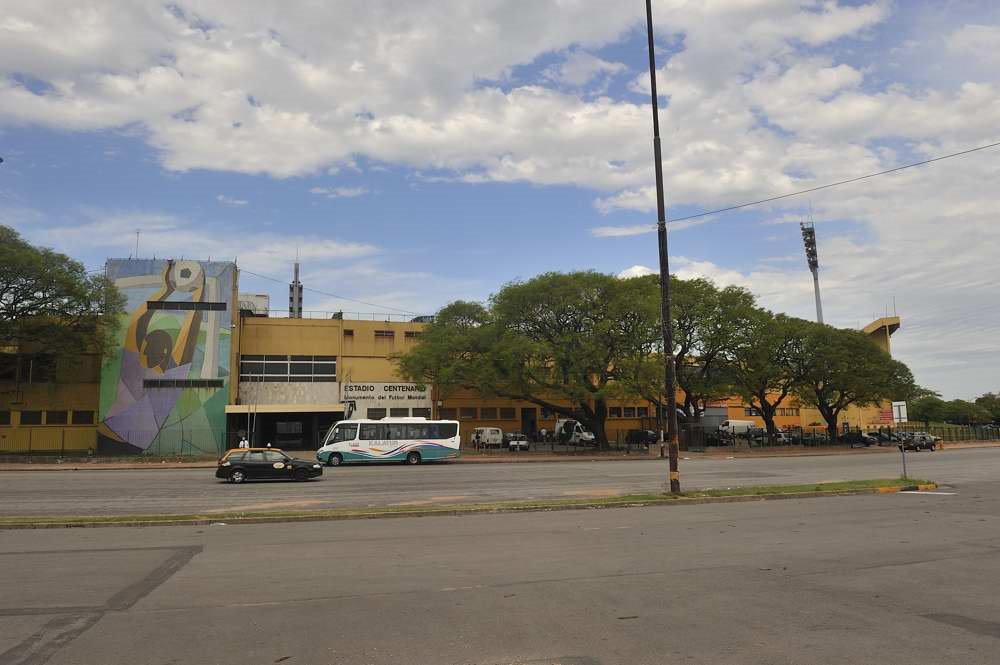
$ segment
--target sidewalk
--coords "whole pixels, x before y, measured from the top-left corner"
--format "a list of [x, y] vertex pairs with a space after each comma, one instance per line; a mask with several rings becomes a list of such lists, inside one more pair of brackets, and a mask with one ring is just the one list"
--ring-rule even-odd
[[[72, 458], [38, 457], [13, 460], [9, 457], [0, 458], [0, 471], [127, 470], [144, 470], [212, 468], [216, 466], [216, 458], [199, 457], [185, 460], [176, 458]], [[595, 451], [571, 453], [529, 452], [481, 454], [477, 451], [464, 452], [462, 457], [451, 463], [472, 464], [505, 463], [649, 461], [661, 459], [658, 446], [651, 446], [649, 452], [634, 452], [627, 454], [621, 451]], [[680, 451], [681, 459], [727, 459], [879, 454], [898, 452], [895, 447], [851, 448], [844, 446], [805, 447], [799, 446], [769, 448], [737, 449], [726, 448], [702, 452]], [[964, 442], [945, 442], [939, 445], [941, 450], [1000, 447], [1000, 441], [968, 441]], [[313, 460], [314, 450], [285, 450], [290, 456]]]

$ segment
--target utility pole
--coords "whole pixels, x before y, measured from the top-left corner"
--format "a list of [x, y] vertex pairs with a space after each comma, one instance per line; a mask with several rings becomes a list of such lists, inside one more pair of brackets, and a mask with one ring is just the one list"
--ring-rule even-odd
[[659, 257], [661, 304], [661, 321], [665, 370], [665, 387], [667, 406], [667, 438], [669, 473], [669, 484], [671, 493], [680, 493], [678, 462], [679, 457], [675, 387], [675, 371], [673, 354], [672, 325], [670, 309], [668, 251], [667, 250], [667, 236], [658, 116], [658, 105], [651, 0], [646, 0], [646, 13], [653, 124], [653, 140], [658, 221], [657, 230]]

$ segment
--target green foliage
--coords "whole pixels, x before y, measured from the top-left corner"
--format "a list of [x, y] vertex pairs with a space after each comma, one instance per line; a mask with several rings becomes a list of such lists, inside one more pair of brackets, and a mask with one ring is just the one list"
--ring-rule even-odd
[[986, 393], [975, 400], [976, 405], [988, 412], [990, 420], [994, 423], [1000, 423], [1000, 394], [992, 393]]
[[850, 405], [861, 406], [875, 405], [889, 399], [905, 399], [907, 395], [913, 394], [915, 385], [910, 370], [902, 363], [893, 359], [868, 336], [858, 331], [839, 329], [825, 325], [810, 323], [806, 326], [804, 365], [798, 393], [802, 402], [818, 409], [827, 424], [828, 432], [834, 441], [838, 435], [838, 423], [841, 412]]
[[59, 363], [72, 364], [83, 353], [103, 354], [112, 342], [117, 319], [115, 315], [123, 311], [124, 298], [106, 277], [87, 275], [82, 264], [50, 249], [33, 247], [13, 229], [0, 225], [0, 347], [17, 355], [42, 352], [55, 357]]

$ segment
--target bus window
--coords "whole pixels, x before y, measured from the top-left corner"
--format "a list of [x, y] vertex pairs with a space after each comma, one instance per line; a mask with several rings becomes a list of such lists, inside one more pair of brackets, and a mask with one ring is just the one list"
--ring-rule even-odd
[[378, 440], [383, 438], [382, 433], [382, 426], [374, 423], [363, 423], [360, 427], [360, 440]]
[[390, 440], [402, 440], [407, 438], [407, 425], [399, 423], [390, 423], [386, 424], [387, 434], [386, 438]]
[[437, 439], [444, 439], [451, 438], [457, 435], [457, 431], [458, 427], [457, 423], [437, 423], [429, 425], [430, 431], [430, 438]]
[[355, 440], [357, 434], [358, 426], [355, 422], [355, 424], [341, 424], [336, 426], [333, 438], [330, 440], [333, 442], [350, 441]]
[[411, 439], [411, 440], [432, 438], [430, 432], [432, 425], [424, 424], [407, 424], [407, 439]]

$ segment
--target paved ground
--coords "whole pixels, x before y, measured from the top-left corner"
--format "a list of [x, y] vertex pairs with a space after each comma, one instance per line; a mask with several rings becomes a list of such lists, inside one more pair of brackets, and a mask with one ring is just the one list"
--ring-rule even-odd
[[952, 494], [908, 494], [647, 508], [265, 525], [0, 532], [0, 665], [289, 664], [456, 664], [561, 663], [569, 665], [714, 664], [815, 664], [898, 663], [934, 665], [996, 663], [1000, 647], [1000, 603], [995, 582], [1000, 576], [1000, 483], [964, 480], [945, 474], [941, 466], [934, 477], [956, 484]]
[[[442, 503], [466, 503], [551, 497], [587, 497], [663, 490], [666, 462], [648, 460], [631, 462], [602, 462], [466, 465], [445, 464], [410, 467], [397, 465], [326, 468], [323, 478], [307, 483], [257, 483], [235, 486], [216, 480], [209, 469], [3, 472], [0, 476], [0, 515], [186, 514], [217, 511], [249, 512]], [[688, 489], [758, 484], [777, 484], [894, 477], [900, 474], [899, 454], [780, 458], [682, 460], [682, 486]], [[957, 482], [1000, 477], [1000, 448], [908, 453], [910, 477]]]

